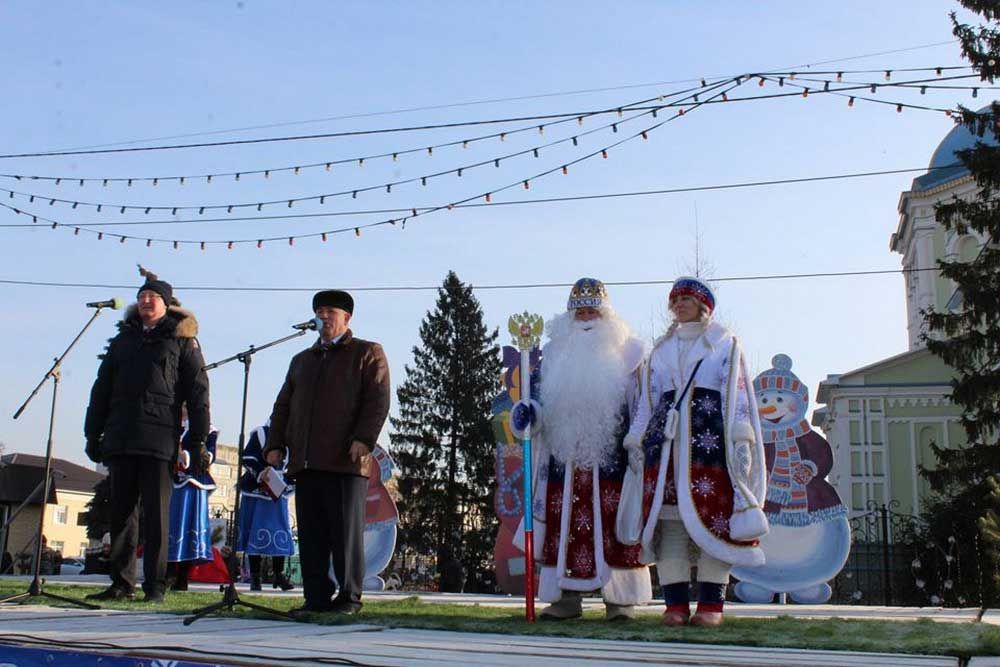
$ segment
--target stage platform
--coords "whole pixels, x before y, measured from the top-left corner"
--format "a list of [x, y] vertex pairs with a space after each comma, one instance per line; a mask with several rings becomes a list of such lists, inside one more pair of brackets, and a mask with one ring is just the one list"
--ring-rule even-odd
[[[632, 665], [747, 667], [854, 667], [869, 666], [918, 667], [1000, 667], [1000, 658], [975, 658], [966, 663], [952, 657], [782, 649], [628, 641], [610, 641], [384, 628], [364, 623], [334, 626], [266, 620], [209, 617], [186, 627], [176, 615], [139, 612], [5, 605], [0, 606], [0, 665], [7, 667], [100, 665], [104, 667], [134, 667], [224, 665], [327, 665], [455, 667], [469, 665], [493, 667], [579, 667], [586, 665], [621, 667]], [[811, 617], [906, 619], [925, 618], [956, 623], [977, 622], [978, 610], [928, 610], [820, 606], [808, 608]], [[496, 596], [423, 594], [424, 601], [520, 607], [521, 599]], [[727, 606], [727, 615], [766, 617], [787, 614], [793, 609], [778, 605], [733, 605]], [[407, 594], [376, 593], [368, 599], [396, 599]], [[645, 613], [660, 613], [658, 606], [646, 608]], [[599, 600], [587, 600], [587, 606], [599, 607]], [[795, 605], [796, 617], [806, 609]], [[991, 622], [991, 614], [981, 620]]]

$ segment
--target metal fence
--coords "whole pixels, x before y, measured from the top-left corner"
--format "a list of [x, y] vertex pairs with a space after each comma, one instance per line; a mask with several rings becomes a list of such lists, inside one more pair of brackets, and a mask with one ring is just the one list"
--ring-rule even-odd
[[[962, 551], [953, 536], [941, 542], [930, 537], [926, 526], [918, 517], [897, 512], [898, 502], [887, 504], [870, 503], [866, 512], [850, 519], [852, 534], [852, 549], [846, 565], [832, 583], [834, 592], [832, 602], [851, 604], [921, 606], [965, 606], [982, 604], [982, 586], [975, 586], [980, 569], [978, 559], [965, 556], [967, 563], [963, 563]], [[973, 545], [972, 552], [978, 554], [977, 545]], [[973, 569], [963, 573], [963, 566]]]

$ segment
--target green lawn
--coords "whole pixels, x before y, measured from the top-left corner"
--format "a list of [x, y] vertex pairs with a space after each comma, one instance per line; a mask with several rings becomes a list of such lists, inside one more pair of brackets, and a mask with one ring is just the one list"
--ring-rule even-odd
[[[723, 627], [667, 629], [660, 625], [658, 615], [644, 615], [630, 622], [608, 623], [603, 620], [603, 612], [589, 612], [580, 620], [528, 624], [523, 619], [523, 612], [491, 607], [424, 603], [414, 597], [399, 601], [368, 601], [359, 615], [347, 618], [331, 614], [315, 614], [304, 617], [303, 621], [321, 624], [343, 624], [362, 623], [391, 627], [617, 640], [726, 644], [749, 646], [912, 653], [963, 657], [1000, 654], [1000, 628], [978, 623], [951, 623], [930, 621], [808, 620], [784, 616], [773, 619], [728, 618]], [[103, 603], [105, 608], [178, 614], [186, 614], [192, 609], [222, 599], [219, 593], [188, 592], [169, 594], [164, 603], [148, 605], [141, 602]], [[245, 600], [281, 610], [287, 610], [302, 603], [301, 598], [243, 595]], [[87, 586], [47, 585], [46, 591], [78, 599], [97, 589]], [[0, 597], [24, 591], [28, 582], [0, 579]], [[278, 618], [266, 614], [240, 609], [233, 616], [267, 618]]]

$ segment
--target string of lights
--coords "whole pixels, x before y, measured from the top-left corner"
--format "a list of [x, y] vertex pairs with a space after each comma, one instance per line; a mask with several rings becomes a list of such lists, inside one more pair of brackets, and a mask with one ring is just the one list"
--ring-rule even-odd
[[[569, 136], [460, 166], [403, 179], [319, 194], [269, 200], [218, 204], [164, 205], [132, 204], [75, 200], [1, 188], [0, 193], [8, 193], [8, 199], [22, 198], [33, 204], [37, 198], [46, 201], [51, 206], [57, 203], [69, 205], [73, 209], [83, 206], [100, 212], [105, 208], [119, 211], [122, 215], [131, 210], [148, 214], [153, 211], [170, 211], [173, 216], [179, 211], [198, 211], [199, 216], [211, 210], [224, 210], [228, 213], [238, 209], [254, 208], [259, 212], [265, 207], [280, 205], [290, 208], [296, 203], [317, 202], [322, 205], [329, 199], [349, 196], [355, 200], [359, 195], [375, 191], [383, 191], [388, 194], [396, 187], [418, 183], [425, 187], [430, 180], [452, 175], [459, 177], [471, 170], [488, 166], [499, 168], [502, 162], [529, 155], [539, 158], [542, 150], [569, 143], [578, 147], [580, 139], [609, 129], [614, 133], [618, 133], [621, 126], [647, 116], [657, 117], [658, 112], [669, 105], [663, 104], [649, 109], [588, 130], [581, 131]], [[715, 90], [730, 82], [724, 81], [705, 86], [687, 97], [697, 103], [700, 96]], [[433, 155], [433, 147], [421, 148], [429, 155]], [[357, 161], [359, 167], [364, 165], [364, 158]], [[498, 138], [503, 141], [506, 137], [501, 133]], [[686, 112], [682, 106], [678, 116]]]
[[[554, 114], [542, 116], [525, 116], [509, 118], [462, 121], [449, 123], [420, 125], [392, 128], [387, 128], [273, 137], [262, 137], [213, 142], [205, 142], [121, 148], [29, 152], [6, 154], [0, 154], [0, 159], [26, 158], [108, 154], [219, 147], [241, 145], [281, 142], [326, 139], [445, 129], [469, 126], [540, 120], [580, 115], [580, 111], [572, 114]], [[939, 77], [945, 71], [957, 69], [972, 69], [966, 65], [953, 67], [939, 67], [913, 68], [899, 71], [934, 71]], [[826, 72], [812, 72], [812, 74], [820, 74], [871, 73], [873, 70], [841, 70]], [[784, 75], [793, 78], [800, 73], [793, 71], [784, 73], [770, 71], [760, 73], [772, 76]], [[741, 74], [735, 76], [723, 77], [717, 80], [724, 81], [736, 78], [758, 76], [754, 74]], [[700, 82], [702, 87], [706, 87], [706, 78], [701, 78]], [[874, 70], [880, 72], [885, 70]]]
[[82, 232], [96, 234], [98, 240], [102, 240], [106, 234], [124, 244], [129, 238], [144, 242], [148, 248], [154, 242], [171, 244], [175, 250], [184, 245], [198, 245], [202, 251], [209, 245], [226, 245], [229, 250], [235, 245], [254, 243], [261, 249], [266, 242], [286, 241], [293, 246], [296, 239], [319, 238], [325, 242], [330, 235], [352, 232], [359, 237], [363, 229], [388, 225], [404, 227], [409, 220], [444, 210], [453, 210], [456, 206], [481, 199], [488, 203], [492, 201], [493, 195], [515, 188], [530, 189], [530, 182], [557, 172], [568, 175], [569, 167], [597, 156], [607, 159], [611, 150], [627, 142], [638, 138], [647, 139], [650, 133], [696, 109], [717, 97], [723, 97], [746, 81], [742, 79], [695, 103], [686, 112], [683, 108], [671, 116], [622, 139], [556, 167], [544, 170], [533, 175], [483, 193], [420, 211], [415, 208], [410, 209], [409, 215], [319, 232], [223, 241], [130, 237], [126, 235], [96, 230], [66, 223], [0, 203], [2, 207], [12, 211], [16, 214], [30, 216], [35, 224], [40, 220], [53, 228], [71, 228], [76, 236]]
[[[240, 127], [145, 138], [111, 143], [63, 148], [52, 150], [78, 150], [122, 146], [155, 141], [161, 141], [244, 132], [344, 120], [348, 120], [481, 105], [605, 92], [690, 83], [700, 81], [696, 76], [668, 81], [650, 82], [603, 87], [541, 93], [403, 108], [370, 112], [361, 112], [328, 117], [279, 122]], [[816, 66], [908, 52], [953, 44], [959, 40], [944, 41], [878, 52], [824, 60], [811, 63], [802, 63], [778, 69], [809, 69]], [[710, 79], [731, 79], [733, 74], [718, 76], [700, 77]], [[969, 66], [956, 66], [942, 69], [958, 69]], [[913, 71], [909, 69], [898, 69], [894, 71]], [[862, 70], [851, 70], [856, 73]]]
[[[853, 107], [856, 101], [863, 101], [875, 104], [893, 106], [898, 113], [906, 109], [944, 113], [948, 118], [957, 113], [957, 109], [949, 109], [876, 98], [855, 94], [851, 95], [846, 88], [833, 89], [829, 87], [830, 81], [823, 81], [824, 85], [822, 89], [813, 90], [808, 87], [793, 81], [788, 81], [787, 85], [796, 88], [799, 92], [779, 94], [774, 96], [795, 96], [807, 97], [811, 94], [830, 94], [848, 98], [848, 108]], [[904, 86], [914, 88], [920, 86], [922, 81], [915, 82], [880, 84], [875, 83], [865, 84], [854, 89], [867, 89], [873, 93], [884, 87], [893, 87], [898, 88]], [[760, 86], [765, 81], [776, 83], [782, 88], [786, 83], [781, 77], [758, 76]], [[969, 90], [975, 98], [978, 90], [983, 86], [954, 87], [954, 89]], [[950, 77], [950, 79], [970, 78], [977, 75], [969, 75], [961, 77]], [[921, 94], [925, 93], [928, 86], [924, 86]]]
[[[712, 283], [802, 279], [902, 274], [929, 271], [941, 271], [936, 267], [924, 268], [907, 268], [779, 274], [758, 274], [715, 278], [709, 279]], [[329, 286], [302, 286], [288, 287], [177, 285], [173, 288], [178, 291], [279, 293], [286, 292], [314, 292]], [[134, 289], [134, 284], [94, 283], [61, 282], [18, 279], [0, 279], [0, 284], [16, 286], [101, 289]], [[479, 291], [512, 290], [572, 287], [573, 282], [538, 282], [534, 283], [513, 283], [478, 285], [469, 283], [466, 287]], [[440, 285], [397, 285], [393, 286], [355, 286], [341, 288], [354, 292], [396, 292], [433, 291], [446, 289]], [[667, 285], [674, 283], [674, 279], [655, 279], [651, 280], [603, 280], [604, 285], [625, 287]]]
[[[392, 188], [417, 183], [426, 186], [429, 180], [452, 175], [462, 176], [465, 172], [487, 166], [500, 167], [501, 162], [529, 155], [538, 158], [542, 150], [571, 142], [577, 146], [580, 138], [609, 129], [616, 133], [621, 125], [648, 115], [655, 117], [659, 111], [683, 103], [672, 102], [657, 105], [626, 118], [566, 137], [487, 159], [404, 179], [320, 194], [259, 201], [215, 204], [171, 205], [128, 204], [117, 202], [97, 202], [63, 198], [2, 188], [0, 192], [7, 192], [9, 200], [19, 196], [32, 204], [38, 198], [47, 201], [49, 205], [66, 204], [75, 209], [81, 206], [94, 208], [99, 213], [106, 207], [124, 214], [129, 211], [142, 212], [147, 215], [153, 211], [170, 211], [173, 216], [183, 210], [196, 211], [201, 215], [208, 211], [225, 209], [228, 214], [238, 209], [253, 208], [260, 212], [265, 206], [283, 205], [290, 208], [297, 203], [313, 201], [325, 204], [327, 199], [350, 196], [355, 199], [361, 194], [377, 191], [391, 192]], [[830, 80], [820, 80], [825, 86], [813, 92], [832, 94], [849, 97], [848, 106], [853, 106], [855, 100], [894, 106], [899, 113], [905, 108], [942, 112], [950, 116], [953, 110], [879, 99], [856, 94], [848, 96], [846, 91], [865, 89], [876, 90], [879, 84], [869, 83], [832, 89]], [[724, 95], [719, 99], [707, 100], [709, 104], [781, 97], [799, 96], [799, 93], [776, 93], [767, 95], [735, 97]], [[785, 86], [785, 77], [755, 74], [735, 78], [740, 82], [754, 77], [761, 86], [765, 81], [776, 82], [780, 88]], [[801, 91], [802, 97], [808, 97], [811, 89], [789, 79], [788, 84]], [[703, 93], [726, 84], [726, 81], [710, 84], [703, 82], [706, 87], [697, 89]], [[885, 86], [916, 85], [928, 80], [918, 80], [914, 82], [899, 82], [884, 84]], [[404, 152], [425, 152], [429, 155], [433, 155], [433, 146], [417, 149], [408, 149]], [[363, 167], [365, 157], [349, 160]], [[688, 93], [687, 99], [699, 100], [699, 93]], [[624, 105], [615, 109], [621, 116], [629, 106]], [[247, 173], [262, 173], [269, 178], [271, 171], [265, 169], [261, 172], [242, 172]], [[504, 140], [505, 132], [489, 135]], [[398, 158], [398, 153], [386, 153], [381, 156]], [[539, 124], [537, 132], [544, 134], [544, 126]], [[302, 167], [289, 168], [297, 174]], [[183, 184], [186, 176], [175, 177]], [[212, 175], [204, 175], [208, 182], [212, 182]], [[127, 181], [148, 180], [148, 176]], [[979, 87], [970, 87], [974, 96]], [[445, 145], [463, 144], [462, 140]], [[233, 172], [238, 181], [241, 172]], [[582, 124], [582, 117], [577, 117], [578, 123]], [[967, 78], [963, 76], [945, 79]], [[56, 177], [57, 184], [63, 179]], [[684, 105], [679, 107], [684, 114]], [[334, 163], [328, 161], [327, 168]], [[154, 185], [158, 179], [152, 178]]]
[[[615, 198], [621, 198], [720, 190], [794, 184], [932, 171], [957, 167], [961, 163], [952, 163], [947, 165], [883, 170], [877, 170], [805, 177], [681, 187], [651, 190], [512, 200], [507, 201], [471, 202], [454, 205], [456, 209], [556, 203]], [[227, 223], [242, 221], [251, 222], [265, 222], [287, 220], [305, 220], [332, 217], [401, 214], [413, 211], [427, 212], [435, 207], [419, 206], [414, 208], [390, 208], [259, 216], [126, 221], [81, 223], [74, 225], [83, 228], [160, 225], [222, 222]], [[0, 228], [38, 228], [38, 223], [0, 223]], [[0, 201], [0, 207], [9, 208]], [[44, 222], [51, 222], [46, 219], [40, 218]]]
[[[701, 85], [609, 108], [529, 117], [523, 116], [510, 121], [517, 122], [558, 119], [522, 127], [498, 131], [435, 144], [427, 144], [377, 153], [364, 154], [316, 162], [232, 171], [162, 175], [81, 177], [61, 175], [40, 175], [16, 173], [0, 173], [0, 177], [20, 181], [44, 181], [59, 185], [75, 183], [81, 187], [89, 183], [99, 183], [105, 187], [113, 183], [125, 183], [128, 187], [147, 183], [153, 185], [173, 183], [182, 185], [190, 181], [204, 180], [209, 184], [218, 179], [231, 177], [237, 182], [243, 182], [244, 177], [260, 175], [268, 179], [271, 175], [288, 172], [298, 175], [305, 170], [322, 168], [329, 172], [335, 166], [350, 164], [364, 164], [375, 160], [391, 158], [394, 162], [403, 156], [426, 153], [432, 155], [433, 151], [459, 146], [464, 149], [486, 140], [511, 137], [518, 134], [537, 131], [542, 135], [546, 129], [574, 121], [581, 125], [585, 119], [616, 113], [620, 118], [626, 110], [660, 111], [666, 105], [644, 106], [654, 102], [662, 102], [670, 98], [683, 96], [708, 87], [703, 81]], [[724, 79], [719, 82], [732, 80]]]

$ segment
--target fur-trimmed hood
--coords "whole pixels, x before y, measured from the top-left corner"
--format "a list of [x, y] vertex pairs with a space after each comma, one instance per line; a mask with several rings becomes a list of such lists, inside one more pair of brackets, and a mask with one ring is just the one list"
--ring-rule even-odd
[[[169, 320], [173, 323], [174, 329], [173, 336], [179, 338], [195, 338], [198, 333], [198, 322], [192, 311], [177, 306], [169, 306], [164, 320]], [[127, 326], [136, 327], [140, 332], [142, 329], [142, 323], [138, 313], [138, 304], [133, 304], [128, 307], [122, 320], [119, 324], [120, 329]]]

